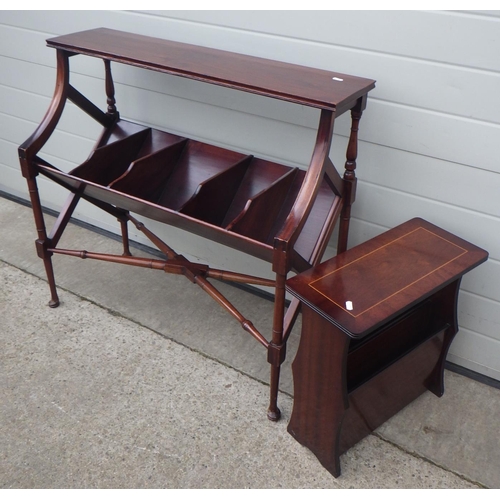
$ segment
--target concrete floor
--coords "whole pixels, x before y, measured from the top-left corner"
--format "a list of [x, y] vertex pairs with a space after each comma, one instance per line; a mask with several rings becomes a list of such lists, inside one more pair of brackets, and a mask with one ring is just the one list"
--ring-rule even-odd
[[[42, 263], [34, 251], [35, 232], [31, 209], [0, 196], [0, 327], [2, 347], [0, 354], [0, 486], [4, 488], [500, 488], [500, 390], [447, 370], [445, 395], [439, 399], [429, 393], [421, 397], [341, 457], [342, 475], [335, 480], [307, 449], [298, 444], [286, 431], [293, 403], [290, 365], [297, 342], [298, 332], [293, 333], [282, 378], [280, 403], [284, 418], [277, 424], [266, 420], [268, 368], [265, 350], [199, 289], [180, 277], [153, 271], [60, 256], [53, 257], [62, 306], [54, 310], [46, 306], [49, 296]], [[64, 247], [102, 252], [120, 252], [120, 246], [115, 240], [72, 224], [64, 235]], [[236, 305], [240, 305], [263, 332], [271, 317], [272, 303], [239, 290], [226, 287]]]

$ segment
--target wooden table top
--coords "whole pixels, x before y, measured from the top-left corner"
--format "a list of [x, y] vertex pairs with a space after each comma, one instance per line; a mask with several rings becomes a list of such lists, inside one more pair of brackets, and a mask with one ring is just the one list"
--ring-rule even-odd
[[353, 338], [361, 338], [388, 321], [457, 279], [486, 260], [489, 254], [476, 246], [420, 218], [415, 218], [288, 280], [286, 290]]
[[90, 30], [56, 37], [47, 40], [47, 45], [54, 48], [101, 58], [215, 84], [322, 109], [336, 110], [338, 115], [342, 112], [360, 97], [368, 93], [375, 85], [374, 80], [262, 58], [220, 50], [104, 28]]

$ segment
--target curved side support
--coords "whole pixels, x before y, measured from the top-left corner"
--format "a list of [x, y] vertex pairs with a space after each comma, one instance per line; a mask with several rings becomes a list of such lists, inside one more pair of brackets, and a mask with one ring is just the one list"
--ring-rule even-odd
[[[309, 167], [296, 200], [281, 232], [275, 237], [274, 244], [273, 270], [276, 274], [275, 299], [273, 322], [272, 339], [268, 347], [268, 360], [271, 365], [270, 398], [270, 404], [268, 410], [268, 418], [273, 421], [280, 420], [280, 411], [277, 405], [277, 400], [279, 384], [280, 368], [285, 359], [286, 353], [286, 344], [284, 332], [285, 314], [285, 286], [287, 274], [291, 267], [291, 252], [313, 206], [324, 174], [332, 140], [335, 113], [329, 110], [322, 110], [321, 113], [317, 136]], [[291, 317], [296, 315], [295, 310], [287, 319], [287, 331], [290, 327]]]
[[69, 86], [69, 58], [68, 53], [62, 50], [57, 50], [57, 75], [55, 91], [49, 107], [41, 123], [33, 133], [18, 149], [24, 176], [27, 177], [28, 172], [24, 171], [29, 166], [24, 162], [30, 162], [41, 149], [55, 129], [60, 118], [66, 102]]
[[[309, 166], [303, 183], [296, 200], [289, 215], [286, 220], [282, 230], [275, 238], [274, 243], [275, 250], [279, 250], [286, 253], [292, 248], [300, 234], [314, 203], [318, 191], [325, 171], [325, 162], [328, 157], [332, 140], [334, 124], [335, 113], [329, 110], [321, 110], [320, 119], [316, 141]], [[287, 266], [291, 266], [288, 261]]]
[[49, 243], [36, 180], [38, 173], [34, 164], [34, 159], [54, 130], [61, 116], [67, 98], [69, 85], [69, 69], [68, 52], [57, 50], [57, 75], [55, 91], [50, 105], [41, 123], [34, 132], [18, 149], [22, 174], [26, 178], [37, 231], [36, 247], [38, 256], [43, 260], [51, 294], [50, 307], [57, 307], [59, 302], [52, 263], [52, 252], [48, 249]]

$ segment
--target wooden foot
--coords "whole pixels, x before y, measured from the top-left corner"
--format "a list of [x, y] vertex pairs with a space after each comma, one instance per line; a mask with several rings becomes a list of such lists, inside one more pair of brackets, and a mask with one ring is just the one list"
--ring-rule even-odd
[[51, 299], [48, 304], [50, 308], [56, 308], [60, 305], [60, 301], [59, 300], [55, 300]]
[[50, 308], [54, 308], [58, 307], [60, 303], [59, 298], [57, 292], [53, 267], [51, 258], [50, 254], [46, 251], [44, 243], [39, 244], [40, 240], [37, 241], [37, 246], [43, 254], [42, 258], [43, 258], [44, 265], [51, 295], [51, 299], [48, 304]]
[[267, 414], [268, 419], [271, 421], [276, 422], [280, 420], [281, 418], [281, 412], [277, 406], [273, 409], [269, 408]]

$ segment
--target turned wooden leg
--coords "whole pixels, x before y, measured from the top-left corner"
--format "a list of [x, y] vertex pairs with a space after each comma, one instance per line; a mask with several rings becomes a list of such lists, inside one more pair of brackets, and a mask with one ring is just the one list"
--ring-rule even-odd
[[48, 304], [50, 308], [54, 308], [58, 307], [60, 303], [59, 298], [57, 292], [54, 274], [51, 256], [48, 256], [43, 259], [45, 269], [49, 285], [51, 295], [51, 299]]
[[270, 391], [270, 402], [269, 407], [267, 413], [268, 419], [275, 422], [280, 420], [281, 416], [281, 412], [277, 404], [278, 391], [279, 387], [280, 370], [280, 366], [271, 365]]
[[343, 202], [343, 206], [340, 218], [339, 233], [337, 253], [341, 253], [347, 250], [347, 244], [351, 212], [351, 207], [355, 200], [357, 181], [355, 170], [358, 151], [358, 136], [359, 122], [361, 118], [363, 104], [359, 103], [351, 112], [351, 128], [349, 141], [346, 154], [345, 172], [343, 178], [344, 185]]
[[116, 107], [115, 92], [114, 84], [111, 69], [111, 64], [110, 60], [104, 60], [105, 70], [105, 86], [107, 98], [107, 114], [117, 119], [119, 116], [119, 114]]
[[120, 223], [121, 227], [122, 240], [123, 248], [123, 256], [130, 256], [132, 255], [130, 251], [129, 243], [128, 230], [127, 220], [125, 219], [117, 219]]
[[281, 418], [281, 413], [277, 405], [278, 394], [279, 386], [280, 370], [281, 365], [285, 359], [286, 353], [286, 344], [283, 340], [285, 309], [285, 289], [286, 275], [278, 274], [276, 276], [275, 304], [274, 308], [273, 331], [272, 340], [268, 347], [268, 360], [271, 365], [270, 388], [270, 403], [267, 415], [271, 421], [277, 421]]
[[27, 179], [30, 198], [34, 215], [38, 238], [35, 242], [38, 256], [43, 260], [51, 295], [51, 299], [48, 305], [53, 308], [57, 307], [60, 303], [57, 292], [53, 268], [51, 259], [52, 255], [47, 249], [48, 240], [45, 225], [41, 204], [36, 181], [36, 177], [32, 176]]

